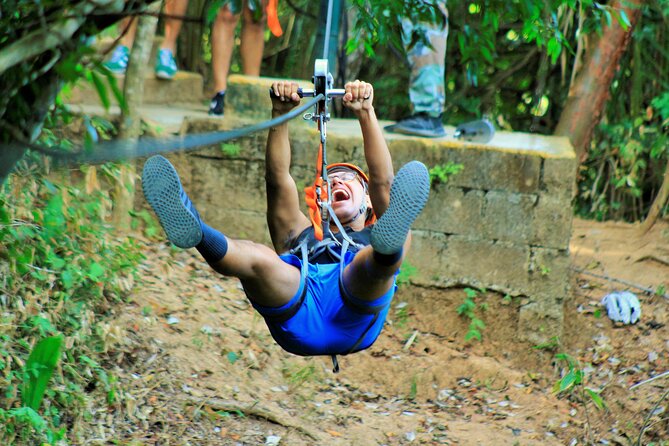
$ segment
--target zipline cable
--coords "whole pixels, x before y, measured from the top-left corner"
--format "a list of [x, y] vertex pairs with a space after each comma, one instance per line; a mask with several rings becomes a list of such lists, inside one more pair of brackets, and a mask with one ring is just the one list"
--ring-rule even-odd
[[160, 153], [164, 153], [181, 151], [185, 152], [203, 146], [218, 144], [226, 141], [243, 137], [251, 133], [261, 131], [279, 125], [296, 117], [322, 100], [323, 94], [317, 94], [309, 101], [285, 114], [275, 118], [245, 127], [228, 131], [221, 131], [172, 137], [129, 139], [117, 140], [96, 144], [91, 150], [81, 149], [74, 153], [63, 150], [61, 155], [53, 148], [48, 148], [49, 155], [56, 159], [57, 163], [72, 165], [91, 164], [145, 157]]

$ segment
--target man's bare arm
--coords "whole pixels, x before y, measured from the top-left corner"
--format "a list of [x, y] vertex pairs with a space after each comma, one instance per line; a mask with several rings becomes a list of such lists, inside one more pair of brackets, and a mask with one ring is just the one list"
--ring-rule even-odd
[[390, 188], [394, 177], [394, 173], [391, 155], [374, 111], [373, 102], [374, 92], [371, 84], [360, 81], [346, 83], [345, 87], [346, 93], [343, 99], [344, 105], [353, 111], [359, 122], [363, 137], [365, 157], [369, 173], [369, 192], [375, 214], [379, 217], [384, 213], [388, 206], [390, 194]]
[[[290, 175], [291, 151], [288, 130], [288, 124], [284, 123], [269, 130], [266, 151], [266, 165], [267, 217], [268, 225], [273, 245], [277, 253], [285, 252], [288, 248], [287, 242], [296, 236], [310, 225], [310, 220], [301, 212], [297, 188], [294, 180]], [[300, 99], [297, 93], [297, 83], [275, 82], [272, 87], [274, 94], [272, 98], [272, 118], [282, 115], [299, 104]]]

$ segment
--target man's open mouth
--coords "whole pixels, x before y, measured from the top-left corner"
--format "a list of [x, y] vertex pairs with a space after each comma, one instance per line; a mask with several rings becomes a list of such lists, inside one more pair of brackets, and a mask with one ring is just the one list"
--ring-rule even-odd
[[350, 196], [348, 192], [342, 189], [338, 189], [333, 191], [332, 196], [332, 201], [335, 202], [343, 201], [347, 200], [351, 197]]

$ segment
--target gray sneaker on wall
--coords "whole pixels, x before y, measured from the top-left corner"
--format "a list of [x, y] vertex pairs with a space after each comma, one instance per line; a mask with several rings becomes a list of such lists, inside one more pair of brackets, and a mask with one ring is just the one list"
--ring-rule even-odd
[[394, 124], [384, 127], [385, 130], [389, 132], [410, 135], [414, 135], [423, 137], [436, 138], [445, 136], [446, 134], [440, 117], [432, 117], [425, 113], [420, 112], [401, 120]]

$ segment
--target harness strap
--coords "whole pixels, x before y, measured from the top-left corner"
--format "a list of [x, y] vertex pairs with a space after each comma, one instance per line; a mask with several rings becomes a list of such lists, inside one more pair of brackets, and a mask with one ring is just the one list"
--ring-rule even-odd
[[[346, 251], [348, 250], [349, 244], [348, 240], [344, 239], [342, 246], [342, 251], [340, 259], [340, 270], [339, 285], [341, 297], [345, 305], [360, 313], [374, 316], [366, 328], [356, 342], [346, 354], [352, 353], [356, 351], [370, 330], [378, 320], [381, 311], [385, 308], [385, 304], [373, 306], [363, 306], [354, 301], [344, 284], [343, 275]], [[338, 373], [340, 369], [336, 355], [331, 355], [333, 363], [333, 372]]]
[[[329, 214], [342, 235], [344, 241], [351, 245], [356, 246], [360, 246], [354, 242], [348, 235], [345, 229], [335, 214], [329, 202], [325, 204]], [[342, 249], [342, 258], [345, 251], [346, 250]]]
[[301, 242], [300, 247], [303, 259], [300, 270], [300, 285], [302, 289], [300, 296], [289, 308], [277, 315], [267, 315], [263, 317], [271, 322], [282, 323], [288, 320], [294, 316], [300, 308], [304, 301], [307, 290], [306, 282], [308, 271], [308, 264], [307, 259], [308, 257], [307, 244]]

